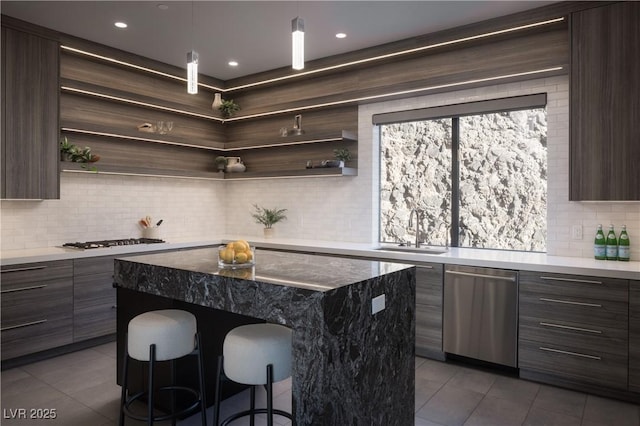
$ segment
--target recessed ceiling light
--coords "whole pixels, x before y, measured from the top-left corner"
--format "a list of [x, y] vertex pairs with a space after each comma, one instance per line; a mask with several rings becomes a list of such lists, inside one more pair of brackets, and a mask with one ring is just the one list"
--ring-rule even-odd
[[158, 4], [157, 7], [158, 9], [163, 10], [168, 10], [169, 6], [165, 4]]
[[346, 33], [344, 33], [340, 32], [335, 35], [336, 38], [342, 39], [347, 37]]
[[118, 28], [122, 29], [127, 28], [128, 25], [124, 22], [122, 22], [118, 21], [120, 22], [115, 22], [114, 25]]
[[234, 67], [238, 66], [239, 65], [237, 61], [232, 60], [228, 62], [228, 65]]

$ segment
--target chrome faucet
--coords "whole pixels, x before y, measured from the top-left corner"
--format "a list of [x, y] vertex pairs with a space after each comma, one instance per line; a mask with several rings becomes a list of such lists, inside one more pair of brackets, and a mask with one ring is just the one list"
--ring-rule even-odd
[[420, 247], [419, 237], [420, 233], [420, 221], [423, 219], [424, 215], [424, 211], [419, 209], [412, 209], [412, 210], [410, 214], [409, 225], [407, 226], [412, 227], [413, 225], [413, 217], [415, 213], [416, 218], [416, 222], [415, 227], [416, 225], [415, 247], [418, 248]]

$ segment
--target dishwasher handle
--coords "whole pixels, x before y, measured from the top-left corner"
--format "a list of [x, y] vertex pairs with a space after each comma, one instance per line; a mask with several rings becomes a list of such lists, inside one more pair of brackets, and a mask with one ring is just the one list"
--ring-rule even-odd
[[499, 280], [512, 282], [516, 282], [516, 276], [505, 277], [507, 276], [500, 276], [484, 274], [474, 273], [468, 272], [456, 271], [446, 270], [445, 272], [448, 274], [466, 276], [479, 278], [483, 278]]

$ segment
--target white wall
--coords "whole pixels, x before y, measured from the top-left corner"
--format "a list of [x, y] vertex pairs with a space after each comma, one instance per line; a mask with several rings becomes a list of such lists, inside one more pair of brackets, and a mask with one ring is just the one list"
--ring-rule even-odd
[[33, 248], [61, 245], [66, 242], [121, 238], [141, 237], [141, 229], [137, 223], [140, 218], [150, 214], [156, 221], [164, 219], [160, 229], [161, 237], [169, 241], [200, 241], [209, 239], [224, 232], [225, 211], [222, 199], [222, 182], [177, 179], [68, 173], [61, 173], [61, 199], [41, 201], [2, 201], [2, 250]]
[[[371, 116], [376, 113], [411, 109], [525, 94], [546, 92], [548, 96], [548, 254], [591, 258], [593, 237], [597, 223], [627, 225], [632, 244], [632, 258], [640, 260], [640, 203], [577, 203], [568, 201], [568, 76], [555, 77], [424, 96], [361, 106], [359, 112], [358, 176], [339, 178], [309, 178], [233, 181], [223, 182], [158, 178], [62, 174], [62, 200], [36, 202], [2, 201], [2, 250], [52, 246], [71, 241], [81, 241], [139, 236], [138, 219], [146, 214], [165, 219], [163, 238], [169, 241], [202, 240], [224, 234], [248, 238], [262, 235], [262, 228], [251, 219], [254, 203], [267, 207], [288, 208], [288, 220], [274, 226], [279, 237], [361, 242], [377, 241], [377, 215], [378, 146], [377, 133], [371, 123]], [[581, 241], [571, 240], [571, 225], [583, 225], [584, 237]]]

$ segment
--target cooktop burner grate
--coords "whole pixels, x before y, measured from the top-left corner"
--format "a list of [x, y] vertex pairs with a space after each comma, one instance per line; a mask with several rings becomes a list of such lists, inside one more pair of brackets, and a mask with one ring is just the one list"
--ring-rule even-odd
[[104, 248], [108, 247], [130, 245], [164, 243], [165, 241], [160, 239], [144, 238], [132, 238], [128, 239], [123, 239], [109, 240], [97, 241], [83, 242], [67, 243], [63, 244], [63, 247], [82, 249]]

